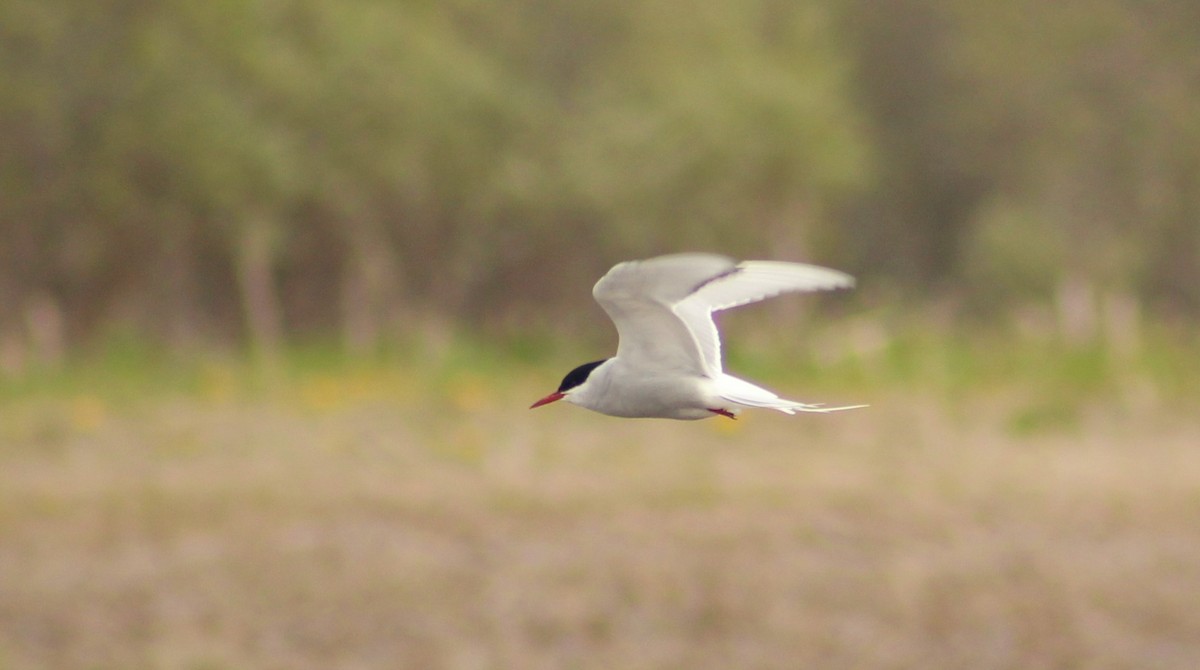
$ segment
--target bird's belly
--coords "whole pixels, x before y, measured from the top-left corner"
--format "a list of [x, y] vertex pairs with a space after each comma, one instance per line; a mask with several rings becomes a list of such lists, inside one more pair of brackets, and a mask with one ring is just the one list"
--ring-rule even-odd
[[622, 385], [621, 391], [612, 395], [609, 406], [597, 409], [606, 414], [629, 418], [666, 418], [682, 420], [697, 420], [715, 416], [711, 410], [726, 404], [710, 392], [711, 381], [703, 378], [656, 378], [652, 377]]

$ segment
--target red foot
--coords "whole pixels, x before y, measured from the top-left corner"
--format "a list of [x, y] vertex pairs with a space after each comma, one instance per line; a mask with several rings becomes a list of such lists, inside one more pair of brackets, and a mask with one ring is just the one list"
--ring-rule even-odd
[[708, 411], [728, 418], [733, 420], [737, 419], [736, 415], [732, 412], [726, 409], [716, 409], [708, 408]]

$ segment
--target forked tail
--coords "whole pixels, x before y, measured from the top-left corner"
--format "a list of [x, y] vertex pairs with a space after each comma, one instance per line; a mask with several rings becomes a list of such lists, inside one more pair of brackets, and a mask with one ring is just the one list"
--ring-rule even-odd
[[815, 404], [803, 403], [785, 399], [766, 389], [729, 375], [722, 375], [717, 384], [719, 396], [727, 401], [749, 407], [771, 409], [791, 415], [800, 412], [826, 413], [866, 407], [868, 405], [856, 405], [829, 407], [819, 403]]

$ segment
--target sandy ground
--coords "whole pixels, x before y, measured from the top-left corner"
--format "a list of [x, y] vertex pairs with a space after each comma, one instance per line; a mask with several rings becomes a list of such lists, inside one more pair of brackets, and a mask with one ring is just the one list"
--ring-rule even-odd
[[283, 398], [164, 397], [120, 404], [88, 397], [16, 402], [0, 421], [0, 669], [222, 668], [946, 668], [1191, 668], [1200, 665], [1200, 420], [1147, 408], [1091, 403], [1062, 420], [1030, 421], [1019, 403], [1001, 398], [922, 402], [896, 394], [871, 399], [872, 408], [838, 415], [792, 417], [771, 413], [690, 423], [609, 419], [567, 405], [525, 410], [542, 388], [493, 389], [476, 382], [430, 400], [390, 394], [345, 395], [335, 386]]

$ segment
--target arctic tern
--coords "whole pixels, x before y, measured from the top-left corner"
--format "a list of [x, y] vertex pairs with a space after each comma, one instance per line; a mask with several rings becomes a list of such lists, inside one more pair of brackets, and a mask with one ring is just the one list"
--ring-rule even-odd
[[736, 261], [718, 254], [684, 253], [618, 263], [595, 284], [592, 294], [615, 324], [620, 339], [614, 357], [579, 365], [565, 376], [557, 390], [534, 403], [530, 409], [563, 400], [600, 413], [619, 417], [694, 420], [720, 415], [733, 419], [743, 408], [767, 408], [790, 414], [798, 412], [829, 412], [858, 408], [866, 405], [831, 407], [782, 399], [773, 392], [723, 372], [720, 337], [711, 314], [788, 292], [806, 292], [853, 287], [854, 279], [845, 273], [813, 265], [776, 261]]

